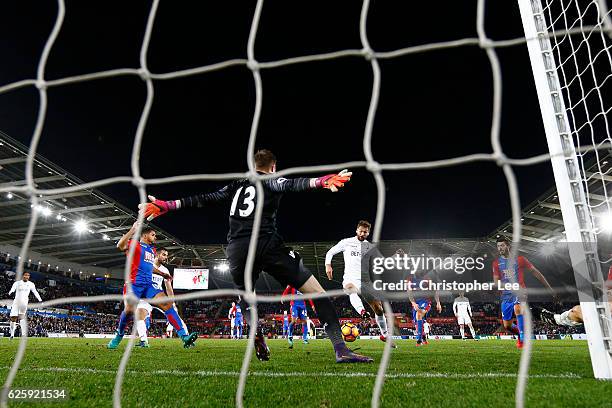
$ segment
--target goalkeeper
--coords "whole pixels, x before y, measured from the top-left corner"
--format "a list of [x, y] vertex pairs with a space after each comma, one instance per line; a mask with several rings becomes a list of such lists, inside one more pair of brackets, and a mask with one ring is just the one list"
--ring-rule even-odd
[[[244, 272], [250, 240], [255, 220], [255, 209], [258, 198], [263, 200], [263, 209], [252, 274], [253, 288], [262, 270], [270, 274], [282, 285], [289, 285], [298, 289], [305, 294], [325, 292], [319, 282], [303, 264], [298, 254], [286, 246], [277, 231], [276, 216], [283, 192], [299, 192], [318, 189], [328, 189], [335, 192], [350, 180], [352, 173], [344, 170], [337, 174], [331, 174], [317, 178], [301, 178], [289, 179], [280, 177], [263, 180], [264, 197], [258, 197], [254, 183], [247, 179], [236, 180], [216, 192], [200, 194], [172, 201], [164, 201], [149, 197], [152, 202], [141, 206], [144, 210], [144, 215], [150, 220], [171, 211], [185, 208], [202, 207], [211, 202], [222, 201], [230, 201], [228, 244], [226, 251], [231, 273], [235, 284], [241, 290], [245, 290], [245, 279]], [[371, 358], [354, 353], [346, 347], [342, 338], [337, 314], [329, 298], [313, 299], [320, 320], [326, 325], [326, 331], [334, 346], [337, 362], [372, 362]], [[268, 150], [260, 150], [255, 154], [254, 159], [257, 173], [261, 175], [270, 174], [276, 172], [276, 157]], [[262, 331], [258, 330], [255, 343], [257, 357], [261, 360], [269, 360], [269, 350], [265, 342]]]

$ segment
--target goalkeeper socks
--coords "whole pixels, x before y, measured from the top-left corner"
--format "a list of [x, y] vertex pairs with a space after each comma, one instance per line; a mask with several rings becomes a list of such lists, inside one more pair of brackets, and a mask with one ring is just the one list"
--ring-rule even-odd
[[132, 312], [128, 314], [124, 311], [122, 311], [119, 321], [118, 326], [118, 334], [122, 336], [124, 335], [125, 331], [125, 329], [128, 324], [133, 318]]
[[524, 317], [522, 314], [516, 316], [518, 325], [519, 335], [519, 340], [522, 341], [523, 341], [524, 337]]
[[303, 332], [302, 336], [303, 340], [308, 340], [308, 325], [307, 323], [303, 323]]
[[386, 320], [384, 314], [382, 315], [376, 315], [376, 322], [380, 330], [382, 335], [386, 337], [387, 335], [387, 329], [388, 331]]
[[147, 339], [147, 328], [146, 324], [144, 320], [140, 320], [136, 321], [136, 327], [138, 335], [141, 341], [146, 341]]
[[465, 339], [465, 330], [463, 326], [460, 326], [460, 332], [462, 340], [464, 337]]
[[334, 346], [344, 344], [336, 311], [329, 298], [321, 298], [317, 299], [313, 299], [317, 313], [319, 319], [323, 325], [326, 325], [325, 328], [326, 333]]
[[418, 320], [417, 321], [417, 341], [422, 341], [423, 333], [423, 321], [424, 320], [420, 319]]
[[360, 316], [361, 316], [363, 310], [365, 310], [361, 299], [357, 293], [353, 293], [349, 295], [349, 297], [350, 303]]
[[172, 307], [169, 308], [169, 309], [164, 312], [169, 323], [173, 326], [176, 331], [179, 338], [181, 338], [185, 335], [185, 331], [182, 325], [182, 321], [178, 315], [177, 310]]

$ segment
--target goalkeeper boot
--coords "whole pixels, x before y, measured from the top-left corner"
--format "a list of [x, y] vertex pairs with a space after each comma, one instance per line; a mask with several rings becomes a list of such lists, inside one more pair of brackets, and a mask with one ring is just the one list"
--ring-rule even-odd
[[138, 347], [144, 348], [148, 348], [150, 347], [148, 341], [146, 340], [141, 340], [137, 346]]
[[189, 334], [182, 336], [181, 339], [183, 342], [183, 347], [186, 348], [190, 348], [195, 342], [197, 340], [198, 334], [197, 332], [193, 332]]
[[254, 345], [256, 353], [257, 358], [261, 361], [268, 361], [270, 357], [270, 351], [265, 341], [265, 339], [262, 333], [258, 333], [255, 337]]
[[369, 363], [374, 362], [372, 358], [355, 353], [348, 348], [344, 343], [339, 343], [341, 344], [334, 345], [336, 357], [336, 363]]
[[123, 334], [116, 333], [115, 337], [108, 343], [107, 348], [110, 349], [117, 349], [119, 345], [123, 338]]

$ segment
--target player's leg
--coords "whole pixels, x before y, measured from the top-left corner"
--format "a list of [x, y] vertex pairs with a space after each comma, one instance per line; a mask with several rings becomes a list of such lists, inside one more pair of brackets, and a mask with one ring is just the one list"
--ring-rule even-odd
[[139, 346], [145, 348], [149, 348], [148, 341], [147, 330], [146, 323], [146, 319], [150, 316], [149, 308], [153, 309], [150, 304], [141, 300], [137, 306], [136, 311], [136, 328], [138, 336], [140, 340]]
[[522, 345], [522, 343], [524, 339], [524, 318], [522, 310], [522, 307], [520, 303], [515, 303], [514, 306], [514, 312], [516, 316], [517, 324], [519, 332], [519, 341]]
[[10, 339], [13, 339], [16, 330], [18, 317], [18, 307], [19, 306], [14, 303], [11, 308], [10, 317]]
[[460, 329], [461, 339], [465, 340], [465, 325], [463, 324], [459, 324]]
[[299, 312], [299, 319], [302, 325], [302, 338], [304, 343], [307, 344], [308, 342], [308, 330], [307, 315], [306, 310], [305, 308], [301, 308]]
[[369, 300], [368, 303], [374, 311], [375, 315], [375, 319], [381, 333], [381, 340], [385, 341], [388, 334], [388, 327], [384, 313], [382, 302], [378, 300]]
[[502, 322], [505, 329], [511, 333], [519, 336], [519, 339], [517, 341], [517, 347], [520, 348], [522, 347], [522, 343], [520, 339], [520, 331], [519, 327], [513, 322], [513, 315], [515, 312], [515, 304], [514, 300], [505, 301], [504, 299], [501, 304], [502, 318]]
[[477, 340], [474, 327], [473, 326], [471, 319], [469, 316], [466, 316], [465, 321], [466, 322], [470, 330], [471, 335], [474, 340]]
[[293, 331], [297, 320], [298, 312], [296, 307], [295, 306], [291, 306], [291, 315], [289, 323], [287, 340], [289, 345], [289, 348], [292, 349], [293, 347]]
[[[346, 280], [343, 284], [343, 289], [349, 293], [349, 300], [351, 304], [360, 317], [364, 318], [368, 318], [367, 312], [359, 295], [359, 288], [352, 282], [346, 282]], [[350, 293], [351, 290], [355, 293]]]
[[26, 322], [27, 308], [23, 307], [19, 312], [19, 317], [18, 315], [19, 320], [20, 330], [20, 336], [23, 337], [27, 337], [28, 333], [27, 332], [27, 324]]
[[[117, 328], [115, 337], [108, 343], [107, 348], [110, 349], [116, 349], [119, 345], [123, 338], [125, 334], [125, 330], [130, 321], [134, 320], [133, 319], [135, 309], [133, 305], [128, 302], [128, 299], [124, 299], [124, 308], [120, 316]], [[124, 288], [124, 295], [125, 293], [125, 286]]]
[[[178, 337], [183, 341], [183, 346], [188, 349], [197, 339], [197, 331], [187, 335], [181, 319], [172, 302], [168, 302], [166, 303], [162, 303], [158, 305], [160, 309], [164, 311], [165, 316], [176, 332]], [[147, 288], [146, 297], [152, 297], [156, 299], [166, 298], [166, 294], [162, 291], [151, 286]]]
[[[359, 355], [352, 352], [347, 348], [342, 337], [338, 317], [335, 309], [329, 298], [325, 298], [313, 299], [319, 320], [325, 325], [325, 330], [336, 351], [336, 358], [337, 362], [373, 362], [371, 358]], [[311, 275], [299, 288], [300, 292], [305, 294], [316, 293], [325, 293], [325, 291], [315, 277]]]

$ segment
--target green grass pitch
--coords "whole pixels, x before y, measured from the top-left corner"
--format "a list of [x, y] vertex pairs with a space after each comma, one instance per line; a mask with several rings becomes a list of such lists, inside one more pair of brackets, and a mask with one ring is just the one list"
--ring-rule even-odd
[[[516, 378], [520, 354], [512, 341], [489, 340], [485, 341], [431, 341], [429, 345], [417, 349], [412, 341], [398, 341], [399, 347], [393, 352], [382, 396], [382, 407], [412, 406], [427, 407], [453, 406], [470, 407], [513, 407]], [[307, 346], [296, 340], [294, 350], [289, 350], [284, 340], [269, 341], [271, 361], [261, 363], [253, 356], [245, 394], [245, 406], [252, 407], [368, 407], [384, 343], [371, 340], [359, 340], [350, 345], [375, 359], [375, 364], [345, 365], [335, 363], [330, 343], [325, 340], [313, 340]], [[184, 350], [178, 340], [151, 340], [149, 349], [133, 349], [123, 387], [122, 404], [131, 407], [196, 407], [233, 407], [238, 376], [247, 340], [199, 340], [195, 349]], [[12, 403], [8, 406], [49, 406], [110, 407], [116, 370], [127, 341], [117, 350], [106, 350], [106, 340], [78, 339], [29, 339], [26, 354], [14, 384], [15, 388], [53, 389], [66, 388], [70, 397], [62, 402]], [[593, 380], [586, 341], [535, 341], [527, 397], [527, 407], [612, 407], [612, 382]], [[0, 338], [0, 369], [4, 379], [13, 360], [18, 342]]]

